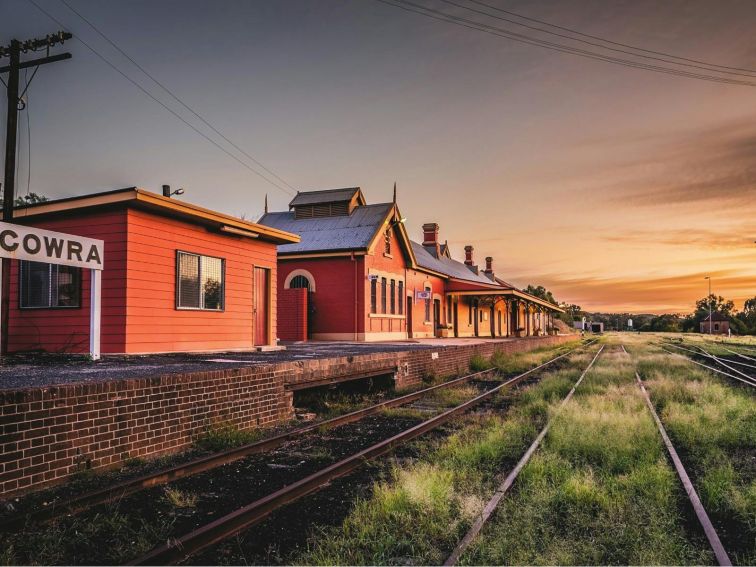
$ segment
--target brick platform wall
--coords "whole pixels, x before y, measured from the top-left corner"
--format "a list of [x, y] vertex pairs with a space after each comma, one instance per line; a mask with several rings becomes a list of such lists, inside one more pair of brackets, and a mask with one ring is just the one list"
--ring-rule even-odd
[[157, 456], [189, 448], [195, 438], [214, 424], [230, 424], [240, 429], [251, 429], [271, 426], [291, 418], [293, 393], [285, 386], [333, 378], [345, 378], [386, 369], [395, 373], [397, 386], [402, 387], [420, 383], [427, 375], [444, 376], [465, 373], [471, 357], [477, 354], [488, 357], [498, 350], [508, 353], [522, 352], [541, 347], [553, 346], [575, 339], [575, 335], [545, 337], [418, 350], [309, 360], [218, 371], [86, 384], [76, 384], [0, 392], [0, 495], [16, 493], [60, 481], [78, 471], [88, 468], [99, 470], [118, 465], [128, 458]]
[[284, 341], [307, 341], [308, 324], [307, 315], [307, 290], [303, 288], [297, 288], [293, 289], [278, 289], [278, 337]]

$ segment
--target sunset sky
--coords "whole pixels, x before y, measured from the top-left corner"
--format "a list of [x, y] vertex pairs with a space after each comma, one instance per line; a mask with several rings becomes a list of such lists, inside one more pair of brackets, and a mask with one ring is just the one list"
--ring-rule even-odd
[[[473, 244], [477, 262], [491, 255], [498, 275], [523, 287], [529, 283], [546, 285], [558, 298], [595, 311], [688, 312], [707, 291], [706, 275], [712, 275], [713, 291], [735, 301], [738, 309], [756, 290], [756, 89], [664, 75], [545, 50], [424, 17], [372, 0], [242, 1], [115, 1], [66, 0], [159, 80], [239, 146], [294, 187], [302, 190], [361, 186], [369, 202], [390, 200], [394, 180], [411, 236], [420, 240], [422, 223], [435, 221], [459, 258], [464, 244]], [[158, 191], [163, 182], [186, 189], [185, 200], [252, 219], [260, 216], [266, 192], [273, 210], [285, 209], [292, 190], [274, 187], [211, 145], [76, 41], [66, 44], [74, 59], [41, 68], [29, 90], [28, 109], [20, 114], [19, 194], [28, 191], [27, 113], [31, 131], [31, 191], [55, 198], [135, 185]], [[486, 0], [489, 4], [618, 42], [728, 66], [756, 69], [756, 2], [752, 0]], [[193, 125], [222, 141], [111, 47], [59, 0], [33, 0]], [[57, 31], [60, 27], [26, 0], [0, 0], [0, 44]], [[440, 0], [413, 0], [449, 13], [484, 19]]]

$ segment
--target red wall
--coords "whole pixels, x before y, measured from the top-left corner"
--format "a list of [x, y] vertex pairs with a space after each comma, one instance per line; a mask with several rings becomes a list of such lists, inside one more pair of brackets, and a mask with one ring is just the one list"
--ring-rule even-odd
[[[33, 223], [19, 219], [20, 223], [46, 229], [104, 240], [104, 269], [102, 277], [102, 305], [101, 352], [125, 352], [125, 315], [126, 311], [124, 282], [126, 253], [126, 211], [117, 210], [71, 216], [50, 220], [38, 220]], [[40, 350], [51, 352], [64, 352], [83, 353], [89, 351], [89, 321], [90, 283], [89, 270], [82, 270], [82, 290], [80, 307], [61, 309], [19, 309], [18, 262], [12, 260], [9, 323], [9, 352]]]
[[[103, 280], [101, 349], [103, 353], [139, 353], [238, 349], [251, 348], [253, 343], [253, 267], [258, 266], [270, 269], [271, 286], [270, 343], [276, 343], [276, 245], [266, 242], [214, 232], [198, 225], [135, 209], [121, 209], [80, 214], [52, 220], [36, 220], [24, 224], [105, 240]], [[89, 270], [82, 272], [82, 299], [80, 308], [25, 310], [18, 309], [18, 262], [13, 262], [12, 274], [9, 351], [40, 350], [55, 352], [89, 352]], [[221, 312], [176, 310], [176, 250], [225, 258], [225, 310]]]
[[[128, 266], [126, 282], [127, 310], [127, 331], [126, 352], [131, 353], [173, 351], [195, 351], [251, 348], [253, 341], [253, 268], [257, 266], [271, 268], [272, 322], [271, 343], [275, 344], [276, 296], [274, 283], [276, 279], [276, 245], [261, 241], [212, 232], [200, 226], [138, 210], [128, 210]], [[222, 312], [179, 310], [175, 309], [176, 265], [176, 250], [225, 258], [225, 308]]]
[[355, 281], [358, 285], [364, 278], [364, 261], [362, 257], [340, 256], [338, 257], [288, 260], [284, 257], [279, 258], [278, 291], [283, 290], [286, 279], [292, 271], [300, 269], [305, 270], [311, 274], [314, 280], [315, 290], [310, 296], [314, 308], [310, 310], [310, 330], [312, 334], [344, 335], [344, 339], [354, 338], [355, 330], [355, 319], [357, 323], [357, 332], [361, 332], [363, 323], [364, 299], [361, 293], [355, 291]]
[[283, 341], [305, 341], [308, 337], [307, 300], [308, 291], [302, 287], [297, 289], [278, 289], [278, 295], [279, 299], [278, 306], [278, 332], [279, 338]]

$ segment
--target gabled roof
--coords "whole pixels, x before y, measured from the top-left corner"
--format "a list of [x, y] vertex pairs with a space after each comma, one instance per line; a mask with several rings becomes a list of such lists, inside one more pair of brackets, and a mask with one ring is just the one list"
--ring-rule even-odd
[[471, 270], [463, 263], [442, 254], [437, 258], [421, 244], [413, 241], [411, 241], [412, 248], [419, 268], [428, 270], [445, 275], [450, 278], [485, 285], [489, 287], [497, 285], [482, 274], [477, 274]]
[[133, 207], [207, 226], [217, 230], [238, 236], [245, 236], [279, 244], [293, 243], [300, 241], [297, 235], [208, 209], [173, 198], [167, 197], [136, 187], [121, 189], [74, 197], [52, 200], [14, 208], [14, 218], [18, 220], [42, 216], [62, 215], [77, 211], [104, 207], [119, 206]]
[[[729, 321], [728, 317], [717, 311], [712, 312], [711, 319], [711, 320], [715, 322], [720, 321]], [[703, 321], [704, 322], [709, 322], [710, 318], [708, 314]]]
[[358, 196], [358, 205], [365, 205], [366, 202], [359, 187], [347, 188], [324, 190], [302, 192], [298, 192], [289, 204], [290, 209], [294, 207], [303, 205], [322, 204], [345, 201], [350, 201], [356, 196]]
[[278, 247], [278, 253], [282, 255], [290, 254], [323, 252], [324, 253], [340, 251], [367, 250], [375, 235], [382, 227], [389, 214], [393, 211], [394, 203], [384, 203], [357, 207], [350, 215], [316, 218], [296, 219], [293, 211], [266, 213], [259, 219], [258, 223], [275, 229], [300, 235], [301, 241], [295, 244], [289, 244]]

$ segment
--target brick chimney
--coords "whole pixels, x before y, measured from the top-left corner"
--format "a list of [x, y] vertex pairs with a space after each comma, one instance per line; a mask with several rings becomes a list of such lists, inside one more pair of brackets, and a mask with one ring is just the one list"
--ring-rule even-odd
[[492, 269], [493, 258], [489, 256], [485, 258], [486, 263], [486, 267], [484, 271], [487, 275], [492, 276], [493, 276], [493, 267]]
[[467, 245], [464, 247], [465, 253], [465, 259], [464, 263], [468, 266], [472, 267], [474, 265], [473, 258], [473, 250], [474, 250], [472, 245]]
[[440, 244], [438, 239], [439, 227], [438, 223], [427, 223], [423, 225], [423, 246], [429, 249], [430, 252], [438, 259], [440, 252]]

